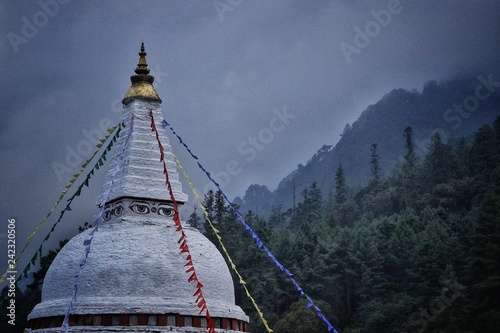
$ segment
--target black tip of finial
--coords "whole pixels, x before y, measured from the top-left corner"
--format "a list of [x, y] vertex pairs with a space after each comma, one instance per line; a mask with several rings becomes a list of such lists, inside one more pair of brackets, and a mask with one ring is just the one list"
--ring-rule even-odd
[[142, 41], [140, 50], [139, 55], [142, 57], [146, 56], [148, 54], [145, 52], [144, 41], [143, 43]]

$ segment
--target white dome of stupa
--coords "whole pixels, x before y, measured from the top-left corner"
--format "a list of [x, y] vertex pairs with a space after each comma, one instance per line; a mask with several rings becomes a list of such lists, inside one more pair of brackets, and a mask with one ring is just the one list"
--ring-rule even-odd
[[[185, 273], [185, 260], [180, 254], [178, 243], [179, 236], [173, 221], [154, 217], [153, 213], [145, 214], [134, 213], [130, 207], [134, 205], [134, 200], [115, 202], [115, 207], [124, 205], [122, 216], [102, 225], [94, 235], [91, 251], [81, 277], [74, 309], [71, 313], [75, 315], [102, 315], [107, 315], [111, 317], [122, 314], [129, 315], [156, 315], [169, 314], [177, 317], [201, 317], [193, 295], [196, 291], [195, 284], [188, 282], [189, 274]], [[213, 244], [196, 229], [184, 225], [184, 231], [188, 240], [192, 259], [199, 281], [203, 283], [203, 293], [212, 317], [232, 319], [236, 322], [247, 322], [248, 318], [235, 303], [233, 283], [229, 270], [222, 256]], [[88, 230], [73, 238], [63, 247], [50, 267], [43, 284], [42, 302], [36, 306], [30, 315], [30, 320], [37, 318], [47, 318], [64, 316], [68, 308], [74, 286], [75, 278], [85, 254], [82, 244], [92, 230]]]

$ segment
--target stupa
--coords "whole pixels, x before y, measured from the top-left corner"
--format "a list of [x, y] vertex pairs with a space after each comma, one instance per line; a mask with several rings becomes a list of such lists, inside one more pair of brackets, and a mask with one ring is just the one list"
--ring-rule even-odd
[[[123, 121], [125, 125], [115, 147], [109, 174], [98, 203], [105, 202], [104, 214], [98, 230], [93, 235], [90, 253], [81, 274], [76, 298], [69, 316], [69, 332], [207, 332], [207, 319], [196, 302], [196, 285], [189, 281], [186, 272], [186, 254], [181, 253], [178, 242], [179, 236], [173, 218], [175, 212], [173, 202], [166, 185], [156, 135], [152, 132], [150, 112], [153, 114], [160, 140], [163, 146], [172, 191], [178, 204], [186, 202], [188, 197], [183, 192], [166, 129], [162, 124], [161, 100], [153, 85], [154, 77], [149, 74], [145, 49], [142, 43], [139, 62], [131, 79], [132, 83], [123, 100]], [[235, 304], [233, 281], [223, 257], [213, 244], [195, 228], [182, 223], [198, 279], [203, 285], [203, 294], [217, 332], [248, 332], [248, 318], [240, 307]], [[84, 241], [88, 239], [92, 230], [87, 230], [71, 239], [58, 254], [47, 272], [42, 289], [42, 302], [36, 305], [29, 316], [29, 331], [34, 333], [49, 332], [59, 332], [71, 301], [77, 275], [82, 261], [85, 257]], [[125, 151], [123, 148], [128, 136], [124, 134], [133, 126]], [[112, 173], [117, 163], [121, 163], [119, 171]]]

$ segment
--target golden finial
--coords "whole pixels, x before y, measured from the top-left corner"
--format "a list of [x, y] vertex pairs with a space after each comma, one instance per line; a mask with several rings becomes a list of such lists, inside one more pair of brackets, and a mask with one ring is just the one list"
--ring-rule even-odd
[[140, 59], [139, 57], [139, 62], [136, 68], [135, 69], [135, 73], [138, 74], [149, 74], [150, 70], [148, 67], [146, 60], [146, 58], [145, 58], [147, 54], [145, 51], [144, 42], [141, 43], [141, 48], [139, 53]]
[[130, 104], [129, 103], [136, 98], [140, 98], [161, 103], [161, 100], [157, 93], [152, 84], [154, 80], [153, 76], [149, 75], [150, 71], [146, 59], [147, 52], [146, 54], [144, 44], [142, 41], [139, 55], [140, 57], [137, 66], [134, 71], [135, 71], [136, 75], [131, 76], [132, 85], [127, 92], [122, 102], [125, 105]]

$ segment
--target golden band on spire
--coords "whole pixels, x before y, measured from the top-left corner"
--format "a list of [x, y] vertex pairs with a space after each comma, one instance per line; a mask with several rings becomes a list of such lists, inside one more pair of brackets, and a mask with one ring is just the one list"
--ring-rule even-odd
[[121, 102], [125, 105], [129, 104], [133, 99], [139, 98], [157, 102], [161, 103], [162, 102], [152, 84], [154, 81], [154, 77], [150, 75], [149, 76], [150, 70], [147, 63], [146, 58], [147, 53], [145, 51], [144, 43], [141, 43], [141, 46], [139, 54], [140, 57], [137, 66], [134, 71], [135, 71], [136, 75], [131, 76], [132, 85], [127, 92]]

